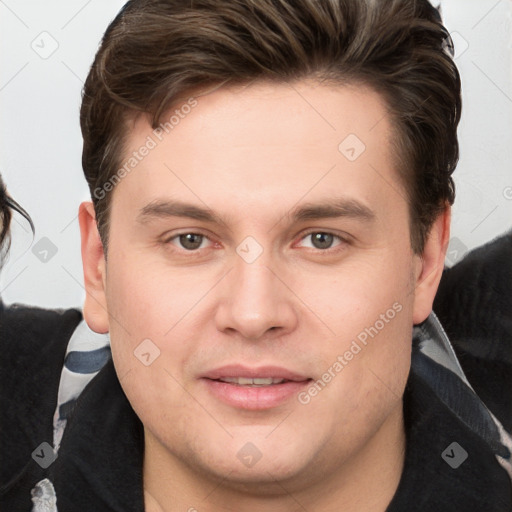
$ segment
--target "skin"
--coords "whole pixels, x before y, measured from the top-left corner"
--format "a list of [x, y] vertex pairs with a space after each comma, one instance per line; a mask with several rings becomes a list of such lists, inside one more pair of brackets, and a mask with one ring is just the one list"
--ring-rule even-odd
[[[405, 442], [401, 401], [410, 368], [412, 326], [428, 317], [441, 275], [449, 234], [450, 209], [446, 208], [433, 225], [422, 255], [414, 254], [410, 246], [408, 209], [404, 190], [395, 168], [389, 142], [394, 133], [383, 101], [376, 91], [363, 87], [331, 87], [304, 80], [292, 85], [257, 82], [245, 87], [225, 87], [197, 97], [198, 104], [115, 188], [112, 199], [109, 250], [105, 261], [91, 202], [82, 203], [79, 213], [86, 292], [84, 314], [89, 326], [97, 332], [110, 332], [114, 365], [122, 387], [145, 428], [144, 480], [147, 510], [250, 511], [340, 510], [383, 511], [396, 490], [403, 466]], [[228, 405], [212, 395], [202, 376], [208, 370], [236, 362], [252, 367], [277, 365], [318, 381], [363, 330], [371, 326], [397, 302], [402, 309], [305, 405], [295, 397], [265, 410], [247, 410]], [[289, 214], [306, 203], [325, 204], [337, 197], [359, 203], [373, 212], [371, 219], [355, 214], [293, 222]], [[178, 200], [214, 211], [223, 222], [210, 222], [178, 216], [150, 216], [138, 221], [141, 210], [155, 200]], [[138, 117], [129, 128], [127, 158], [153, 132], [145, 117]], [[356, 134], [367, 148], [355, 161], [349, 161], [337, 148], [349, 133]], [[148, 367], [133, 355], [143, 339], [150, 339], [161, 353]], [[264, 251], [250, 264], [237, 253], [237, 247], [250, 235]], [[263, 456], [249, 468], [236, 455], [250, 441]], [[326, 246], [316, 245], [310, 231], [336, 234]], [[176, 234], [203, 233], [192, 251]]]

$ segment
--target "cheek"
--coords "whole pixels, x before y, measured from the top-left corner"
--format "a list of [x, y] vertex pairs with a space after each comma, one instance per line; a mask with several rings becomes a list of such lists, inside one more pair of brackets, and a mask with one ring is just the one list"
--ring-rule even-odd
[[109, 260], [107, 287], [107, 300], [109, 312], [112, 358], [123, 387], [136, 409], [138, 401], [151, 403], [154, 398], [156, 407], [157, 397], [172, 396], [178, 405], [184, 392], [178, 383], [184, 381], [183, 374], [186, 370], [187, 363], [198, 348], [190, 322], [195, 313], [194, 306], [205, 292], [201, 287], [206, 287], [207, 283], [192, 285], [185, 278], [166, 273], [162, 266], [149, 265], [135, 255], [116, 258], [115, 252]]
[[[325, 277], [310, 281], [308, 286], [311, 309], [316, 312], [322, 312], [321, 320], [333, 334], [315, 348], [322, 352], [323, 372], [309, 397], [304, 397], [304, 401], [311, 399], [310, 405], [316, 414], [321, 414], [325, 403], [344, 404], [339, 408], [341, 416], [326, 414], [325, 421], [335, 420], [331, 428], [335, 431], [370, 427], [376, 424], [376, 418], [382, 419], [403, 393], [410, 367], [412, 328], [413, 295], [411, 291], [411, 274], [405, 261], [397, 262], [392, 257], [358, 264], [342, 270], [334, 280]], [[357, 430], [351, 434], [357, 437]], [[306, 293], [305, 287], [301, 293]]]
[[112, 253], [107, 273], [107, 301], [109, 312], [110, 334], [113, 360], [120, 375], [133, 368], [137, 369], [148, 361], [156, 361], [161, 355], [163, 348], [164, 333], [171, 329], [174, 322], [173, 307], [167, 302], [172, 295], [162, 293], [162, 287], [157, 280], [151, 278], [151, 274], [146, 267], [127, 257], [122, 259], [116, 258]]
[[[107, 283], [107, 297], [110, 319], [110, 333], [113, 362], [123, 389], [136, 413], [150, 430], [158, 430], [157, 426], [172, 424], [178, 428], [180, 422], [186, 425], [190, 420], [190, 395], [184, 387], [182, 371], [190, 355], [195, 349], [187, 340], [181, 339], [180, 326], [179, 321], [184, 315], [182, 298], [180, 294], [170, 293], [163, 279], [155, 279], [151, 272], [139, 263], [132, 263], [124, 259], [123, 265], [116, 266], [113, 257], [111, 261], [112, 268]], [[169, 400], [162, 401], [162, 397], [172, 397], [172, 409], [168, 408]]]
[[186, 300], [187, 288], [183, 289], [180, 282], [172, 279], [162, 266], [156, 265], [151, 259], [138, 254], [136, 250], [123, 254], [115, 250], [112, 243], [112, 253], [109, 258], [107, 273], [107, 300], [109, 312], [111, 316], [111, 327], [118, 332], [120, 327], [125, 327], [124, 334], [128, 332], [134, 336], [146, 338], [156, 337], [160, 338], [172, 328], [180, 314], [183, 315], [183, 304]]
[[[410, 307], [404, 307], [386, 324], [382, 325], [374, 320], [363, 325], [367, 321], [355, 320], [350, 328], [355, 335], [346, 335], [330, 340], [332, 345], [327, 349], [328, 355], [323, 358], [327, 363], [324, 369], [325, 373], [316, 381], [308, 404], [304, 406], [309, 412], [310, 417], [316, 418], [328, 434], [332, 449], [348, 455], [351, 450], [361, 449], [367, 441], [380, 427], [391, 412], [400, 405], [410, 369], [411, 339], [412, 330], [411, 325], [412, 311]], [[350, 439], [350, 447], [345, 441]], [[303, 401], [309, 398], [302, 396]]]
[[[344, 339], [352, 338], [378, 322], [379, 331], [383, 320], [387, 330], [388, 326], [397, 323], [393, 321], [396, 316], [405, 317], [404, 313], [398, 316], [396, 309], [407, 310], [414, 300], [412, 289], [412, 260], [400, 256], [399, 251], [389, 250], [365, 254], [346, 259], [334, 273], [332, 268], [317, 268], [296, 272], [292, 278], [291, 287], [316, 316], [327, 335]], [[381, 322], [381, 315], [385, 316]]]

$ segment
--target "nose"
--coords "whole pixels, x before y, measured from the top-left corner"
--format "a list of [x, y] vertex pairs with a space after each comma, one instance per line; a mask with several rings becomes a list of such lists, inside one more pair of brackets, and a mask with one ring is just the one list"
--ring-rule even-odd
[[250, 264], [240, 258], [235, 262], [235, 266], [223, 282], [222, 299], [217, 309], [216, 316], [216, 327], [223, 332], [235, 332], [248, 341], [255, 341], [266, 339], [270, 336], [277, 337], [295, 330], [298, 318], [294, 307], [293, 292], [286, 286], [284, 277], [267, 265], [268, 261], [259, 260]]

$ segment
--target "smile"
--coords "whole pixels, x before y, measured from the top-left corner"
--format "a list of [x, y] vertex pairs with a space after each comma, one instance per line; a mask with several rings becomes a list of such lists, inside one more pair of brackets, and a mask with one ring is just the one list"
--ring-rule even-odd
[[204, 385], [208, 394], [216, 400], [235, 409], [255, 410], [267, 410], [290, 403], [295, 404], [294, 397], [309, 385], [312, 379], [300, 373], [282, 367], [272, 366], [253, 368], [243, 365], [235, 364], [217, 368], [206, 373], [200, 378], [200, 382]]
[[244, 386], [259, 387], [272, 385], [279, 384], [286, 382], [286, 379], [280, 378], [266, 378], [262, 377], [258, 378], [236, 377], [223, 377], [216, 380], [240, 386]]

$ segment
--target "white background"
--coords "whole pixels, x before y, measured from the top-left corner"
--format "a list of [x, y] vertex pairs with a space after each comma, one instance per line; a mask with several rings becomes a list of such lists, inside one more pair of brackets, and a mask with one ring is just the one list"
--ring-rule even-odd
[[[0, 170], [13, 197], [28, 210], [35, 223], [36, 235], [33, 240], [27, 225], [17, 217], [13, 223], [13, 243], [11, 255], [0, 277], [0, 294], [6, 303], [20, 302], [49, 307], [81, 307], [84, 296], [77, 215], [79, 202], [90, 198], [81, 167], [81, 137], [78, 118], [81, 89], [103, 32], [124, 2], [111, 0], [24, 1], [2, 0], [0, 4], [0, 148]], [[457, 53], [456, 60], [463, 80], [463, 115], [459, 130], [461, 157], [455, 176], [457, 194], [452, 223], [453, 246], [459, 258], [466, 248], [470, 249], [489, 241], [512, 227], [512, 5], [511, 0], [444, 0], [442, 4], [444, 21], [455, 41]], [[58, 252], [45, 263], [41, 262], [31, 250], [44, 236], [50, 239]], [[44, 59], [32, 47], [36, 47], [41, 54], [57, 45], [56, 51]]]

